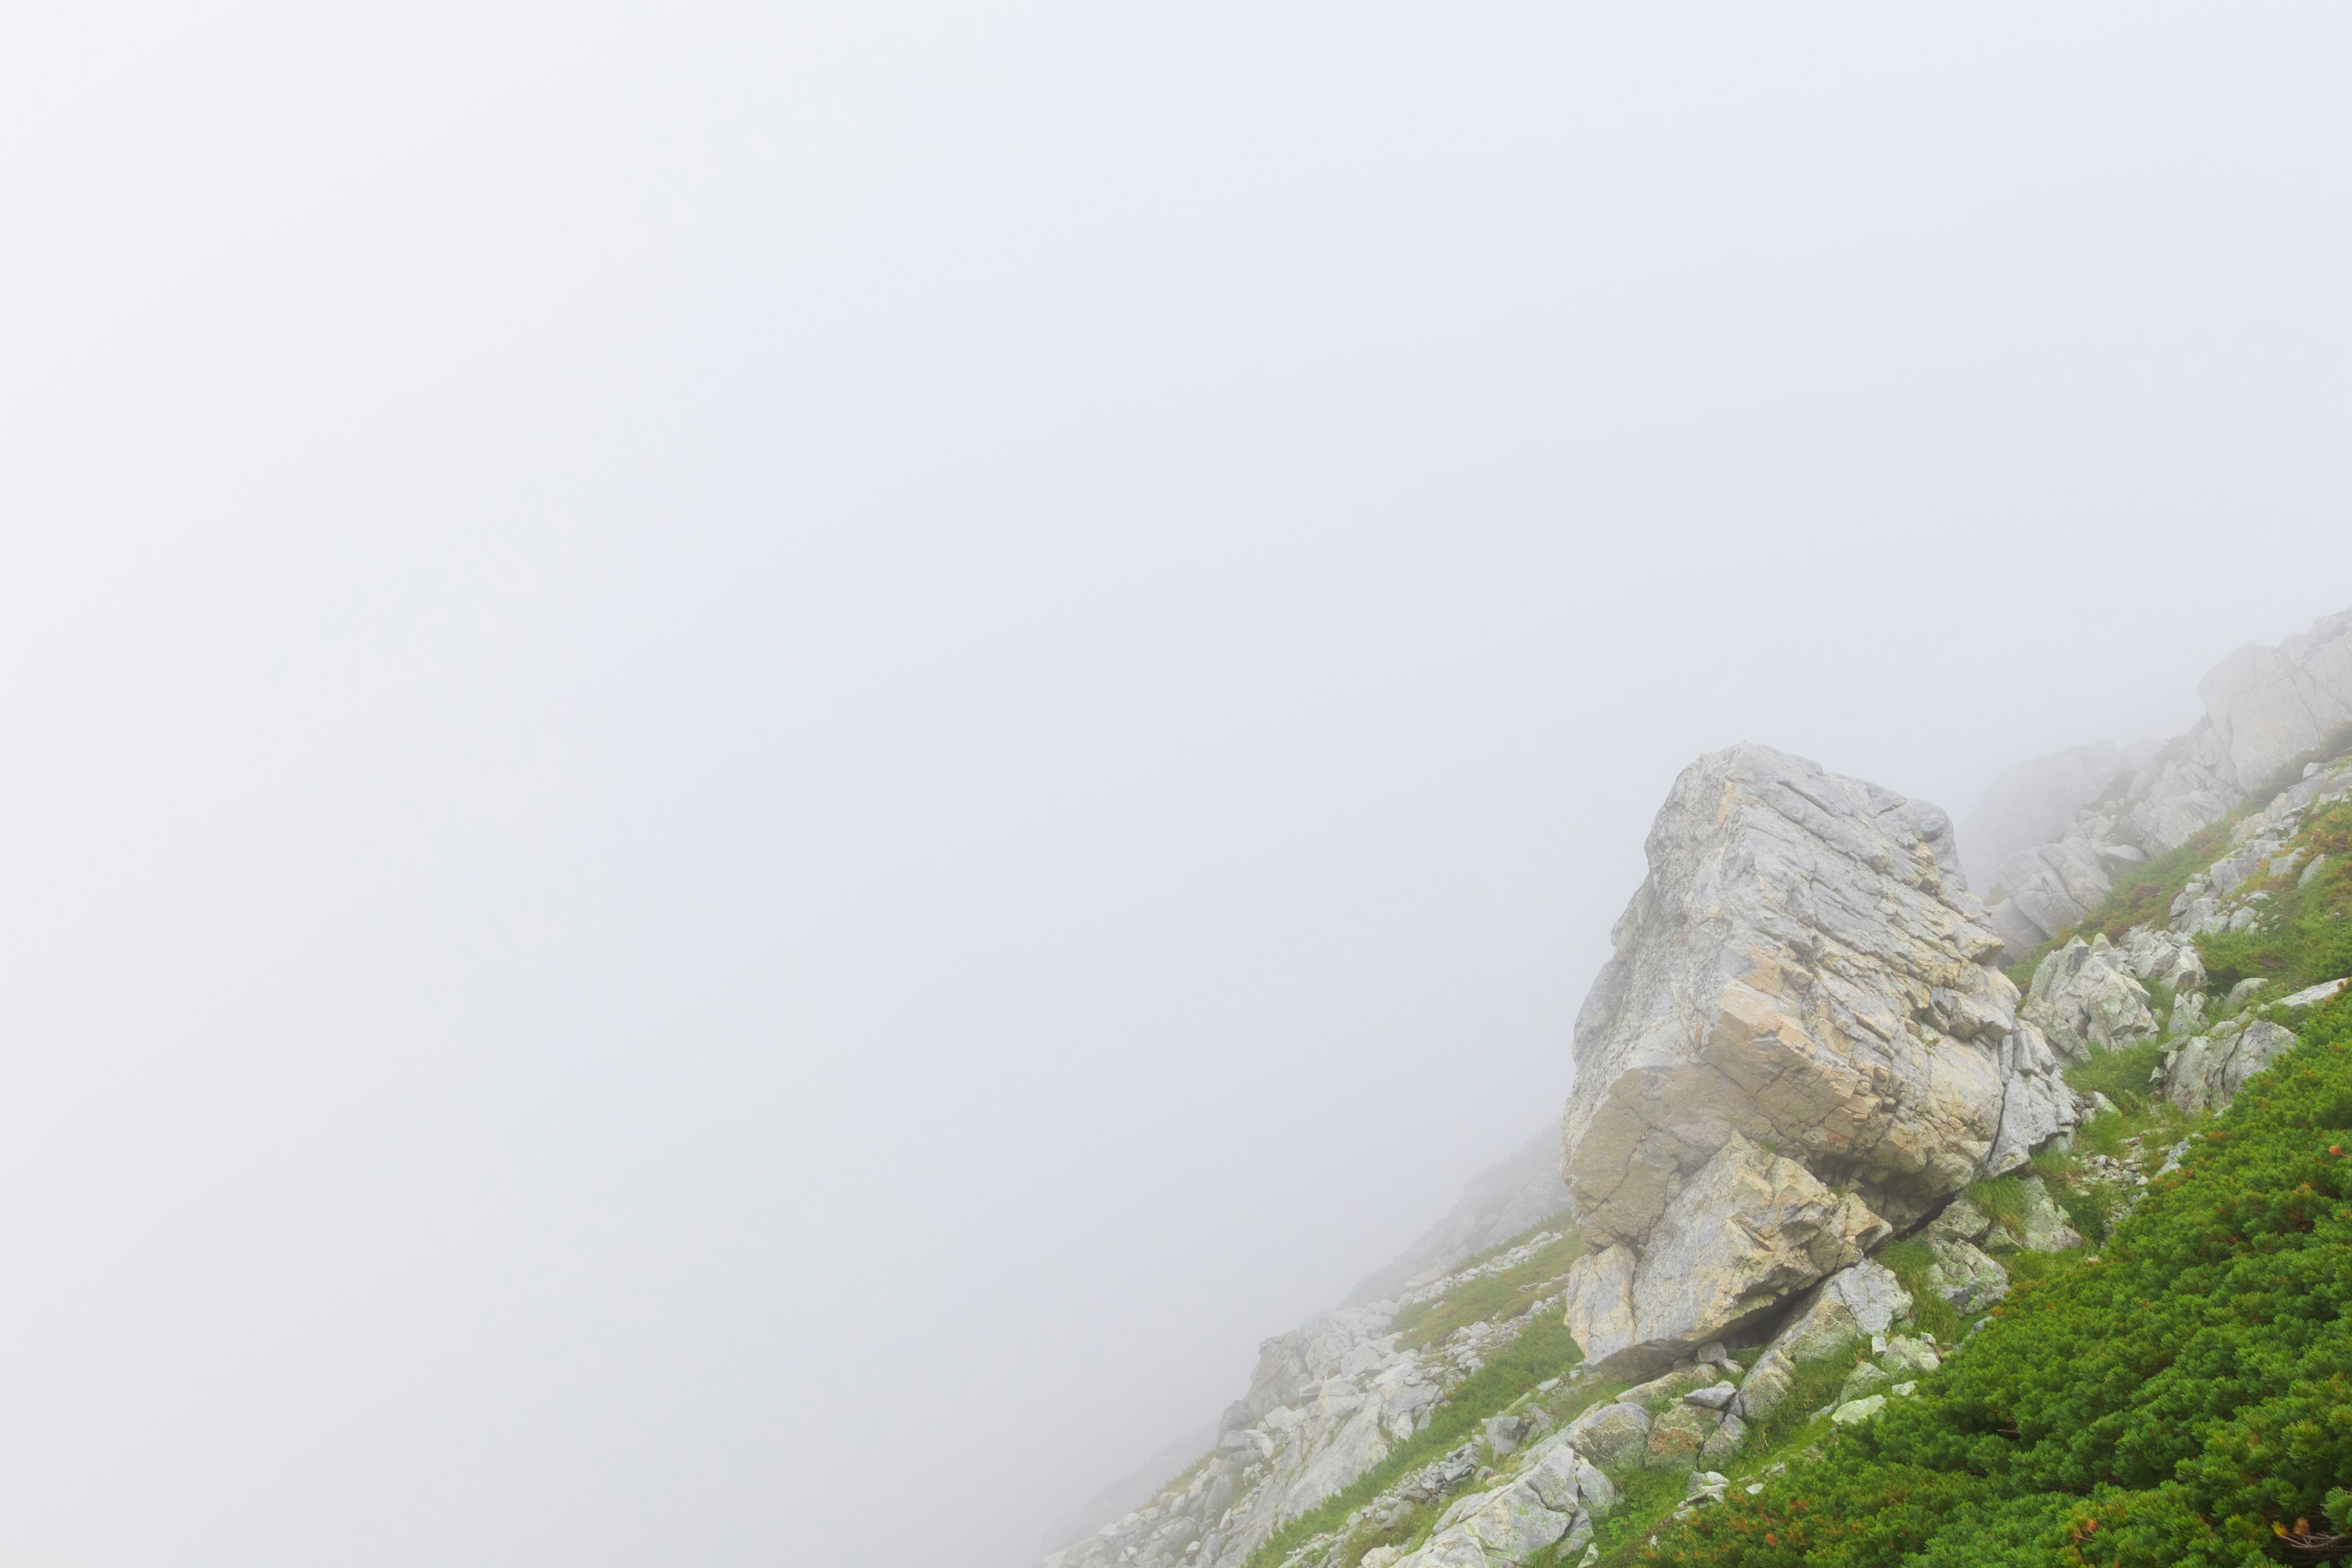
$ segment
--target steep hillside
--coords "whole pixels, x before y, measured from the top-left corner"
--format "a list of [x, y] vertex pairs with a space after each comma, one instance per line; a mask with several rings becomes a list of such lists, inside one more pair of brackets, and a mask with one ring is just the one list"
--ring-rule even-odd
[[[2206, 679], [2207, 721], [2179, 741], [2085, 751], [2028, 777], [1990, 817], [2015, 835], [2063, 816], [2065, 837], [2011, 853], [1994, 908], [1971, 895], [1942, 811], [1760, 745], [1709, 753], [1677, 778], [1645, 844], [1648, 867], [1578, 1019], [1559, 1159], [1570, 1206], [1483, 1256], [1374, 1275], [1363, 1300], [1267, 1342], [1247, 1395], [1228, 1411], [1216, 1447], [1143, 1507], [1051, 1561], [1056, 1568], [1541, 1568], [1552, 1564], [2254, 1563], [2352, 1555], [2352, 611], [2276, 649], [2242, 649]], [[1543, 1182], [1496, 1178], [1423, 1242], [1433, 1257], [1490, 1237], [1517, 1200], [1549, 1205]]]

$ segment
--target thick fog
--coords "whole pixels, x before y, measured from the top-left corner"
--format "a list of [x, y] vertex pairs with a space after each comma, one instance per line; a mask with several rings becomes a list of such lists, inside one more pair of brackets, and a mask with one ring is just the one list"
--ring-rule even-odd
[[1559, 1108], [1571, 1026], [1668, 781], [1699, 751], [1753, 738], [1964, 811], [2006, 763], [2084, 741], [2184, 729], [2210, 663], [2352, 604], [2351, 17], [2335, 6], [1624, 6], [1015, 3], [20, 7], [0, 52], [2, 516], [0, 772], [0, 1563], [49, 1567], [1034, 1563], [1049, 1525], [1240, 1394], [1258, 1340], [1336, 1300]]

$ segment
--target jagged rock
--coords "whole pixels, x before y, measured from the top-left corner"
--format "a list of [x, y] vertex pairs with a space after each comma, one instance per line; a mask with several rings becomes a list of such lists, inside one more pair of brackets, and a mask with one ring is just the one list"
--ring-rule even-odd
[[[2316, 746], [2352, 713], [2352, 610], [2320, 619], [2307, 634], [2287, 639], [2274, 649], [2248, 645], [2214, 668], [2199, 686], [2207, 713], [2188, 734], [2165, 742], [2137, 742], [2126, 752], [2121, 772], [2067, 823], [2001, 859], [1997, 873], [2009, 893], [1989, 915], [2014, 957], [2079, 921], [2107, 890], [2110, 862], [2168, 852], [2224, 816], [2290, 756]], [[2172, 909], [2172, 930], [2185, 935], [2212, 935], [2227, 928], [2231, 917], [2219, 899], [2230, 889], [2200, 879]], [[2292, 811], [2307, 803], [2336, 776], [2331, 767], [2311, 773], [2278, 798]], [[2275, 841], [2229, 875], [2274, 874]], [[1991, 795], [1970, 820], [1993, 805]], [[2273, 817], [2253, 828], [2276, 826]]]
[[1803, 1300], [1748, 1374], [1733, 1411], [1750, 1423], [1766, 1418], [1785, 1398], [1795, 1368], [1832, 1353], [1853, 1339], [1884, 1334], [1895, 1321], [1910, 1313], [1914, 1300], [1893, 1273], [1875, 1262], [1866, 1260], [1830, 1277]]
[[1739, 746], [1702, 758], [1678, 779], [1648, 838], [1649, 874], [1612, 934], [1615, 950], [1578, 1018], [1576, 1086], [1564, 1121], [1564, 1172], [1590, 1248], [1570, 1287], [1570, 1323], [1614, 1353], [1677, 1353], [1728, 1326], [1710, 1314], [1756, 1310], [1759, 1294], [1801, 1287], [1786, 1264], [1801, 1252], [1813, 1268], [1834, 1267], [1812, 1237], [1716, 1264], [1722, 1285], [1700, 1309], [1667, 1305], [1698, 1248], [1723, 1243], [1676, 1230], [1685, 1215], [1724, 1213], [1718, 1205], [1667, 1212], [1737, 1135], [1799, 1164], [1820, 1184], [1848, 1183], [1860, 1206], [1806, 1221], [1823, 1234], [1866, 1235], [1863, 1213], [1906, 1224], [1978, 1175], [1999, 1131], [2003, 1095], [1998, 1047], [2015, 1028], [2015, 989], [1986, 962], [2000, 948], [1979, 904], [1960, 886], [1948, 823], [1939, 810], [1760, 746]]
[[2134, 977], [2148, 986], [2170, 986], [2178, 996], [2204, 989], [2206, 978], [2201, 958], [2190, 937], [2144, 925], [2133, 927], [2127, 933], [2119, 955]]
[[2330, 1000], [2347, 985], [2347, 978], [2337, 978], [2311, 986], [2280, 999], [2274, 1005], [2293, 1009], [2303, 1009], [2320, 1005]]
[[1891, 1376], [1900, 1377], [1935, 1372], [1941, 1367], [1941, 1356], [1933, 1342], [1921, 1336], [1897, 1336], [1890, 1339], [1887, 1349], [1879, 1358], [1879, 1363]]
[[1514, 1415], [1491, 1417], [1484, 1421], [1484, 1431], [1491, 1451], [1498, 1459], [1515, 1451], [1530, 1428], [1531, 1423], [1527, 1416]]
[[1653, 1420], [1643, 1463], [1645, 1469], [1686, 1468], [1695, 1464], [1701, 1448], [1720, 1425], [1723, 1413], [1679, 1403], [1658, 1415]]
[[1389, 1264], [1360, 1279], [1348, 1296], [1347, 1306], [1365, 1305], [1397, 1294], [1417, 1277], [1427, 1279], [1452, 1270], [1467, 1259], [1517, 1236], [1568, 1207], [1568, 1192], [1559, 1172], [1559, 1150], [1557, 1126], [1548, 1126], [1506, 1158], [1472, 1178], [1448, 1213]]
[[2210, 1034], [2194, 1037], [2168, 1057], [2158, 1070], [2165, 1094], [2176, 1104], [2191, 1112], [2218, 1110], [2228, 1104], [2245, 1082], [2294, 1046], [2295, 1034], [2270, 1021], [2237, 1019], [2224, 1024]]
[[[1726, 1329], [1739, 1325], [1834, 1269], [1852, 1264], [1891, 1229], [1856, 1198], [1833, 1193], [1795, 1161], [1769, 1153], [1735, 1131], [1669, 1203], [1636, 1269], [1625, 1269], [1622, 1258], [1580, 1259], [1570, 1276], [1566, 1321], [1601, 1375], [1643, 1370], [1678, 1358]], [[1620, 1281], [1624, 1294], [1613, 1300], [1606, 1291]]]
[[2159, 1028], [2146, 989], [2129, 972], [2124, 955], [2114, 951], [2103, 932], [2088, 942], [2077, 937], [2044, 958], [2035, 971], [2028, 996], [2019, 1010], [2021, 1020], [2040, 1028], [2053, 1047], [2073, 1062], [2087, 1061], [2093, 1050], [2126, 1048], [2156, 1037]]
[[1712, 1465], [1726, 1462], [1735, 1457], [1744, 1444], [1748, 1430], [1747, 1424], [1737, 1415], [1727, 1412], [1714, 1434], [1708, 1437], [1700, 1451], [1700, 1462]]
[[1558, 1436], [1604, 1470], [1622, 1470], [1637, 1464], [1647, 1447], [1651, 1422], [1648, 1413], [1637, 1404], [1612, 1402], [1589, 1410], [1569, 1423]]
[[1957, 831], [1958, 853], [1972, 889], [1984, 891], [1995, 886], [2000, 863], [2018, 851], [2063, 838], [2079, 810], [2095, 799], [2127, 765], [2124, 752], [2112, 742], [2104, 741], [2013, 765], [1999, 775]]
[[2112, 885], [2108, 871], [2094, 844], [2082, 837], [2070, 836], [2011, 854], [1998, 867], [1999, 880], [2007, 892], [2000, 924], [2019, 929], [2028, 939], [2021, 944], [2003, 935], [2012, 952], [2022, 952], [2080, 922], [2105, 898]]
[[1864, 1361], [1855, 1364], [1843, 1382], [1837, 1396], [1837, 1404], [1850, 1403], [1883, 1390], [1893, 1381], [1885, 1371], [1872, 1362]]
[[2168, 1026], [2168, 1034], [2176, 1037], [2198, 1032], [2204, 1025], [2207, 1009], [2207, 996], [2200, 991], [2184, 993], [2177, 997]]
[[1994, 1144], [1985, 1162], [1988, 1173], [2000, 1174], [2023, 1164], [2036, 1148], [2076, 1126], [2081, 1118], [2075, 1093], [2063, 1080], [2062, 1062], [2032, 1025], [2022, 1024], [2002, 1041], [1998, 1057], [2003, 1086], [2001, 1116]]
[[2352, 609], [2315, 620], [2308, 632], [2284, 639], [2275, 649], [2247, 643], [2215, 667], [2198, 688], [2211, 720], [2210, 746], [2242, 788], [2251, 789], [2289, 759], [2319, 744], [2334, 729], [2352, 720]]
[[2330, 857], [2319, 854], [2303, 870], [2297, 879], [2298, 888], [2306, 888], [2320, 876], [2329, 862]]
[[1413, 1555], [1395, 1560], [1399, 1568], [1488, 1568], [1522, 1563], [1571, 1534], [1581, 1521], [1589, 1541], [1591, 1517], [1606, 1512], [1615, 1502], [1615, 1489], [1570, 1446], [1554, 1443], [1544, 1449], [1517, 1479], [1491, 1491], [1462, 1499], [1446, 1510], [1428, 1544]]
[[1965, 1197], [1955, 1198], [1926, 1228], [1923, 1237], [1932, 1243], [1938, 1240], [1972, 1242], [1981, 1237], [1990, 1226], [1991, 1220]]
[[2010, 1281], [2003, 1267], [1969, 1240], [1931, 1237], [1928, 1243], [1935, 1258], [1926, 1278], [1928, 1288], [1963, 1317], [1986, 1310], [2005, 1297]]
[[1685, 1402], [1719, 1412], [1727, 1408], [1738, 1394], [1738, 1385], [1728, 1381], [1724, 1381], [1688, 1393], [1684, 1395]]

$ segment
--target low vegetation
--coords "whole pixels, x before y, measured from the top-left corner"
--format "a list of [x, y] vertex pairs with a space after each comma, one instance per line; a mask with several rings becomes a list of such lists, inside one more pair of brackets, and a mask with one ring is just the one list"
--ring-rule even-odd
[[2253, 930], [2200, 939], [2198, 944], [2213, 990], [2221, 994], [2245, 978], [2263, 978], [2267, 984], [2262, 996], [2275, 997], [2352, 972], [2352, 801], [2336, 805], [2309, 822], [2295, 842], [2306, 868], [2313, 855], [2326, 855], [2328, 861], [2307, 884], [2295, 870], [2265, 880], [2256, 889], [2268, 895], [2261, 922]]
[[[1460, 1328], [1475, 1321], [1503, 1321], [1521, 1315], [1564, 1276], [1581, 1248], [1573, 1230], [1544, 1247], [1528, 1261], [1510, 1269], [1468, 1282], [1441, 1298], [1406, 1309], [1397, 1319], [1402, 1348], [1417, 1348], [1438, 1342]], [[1548, 1223], [1555, 1227], [1565, 1222], [1557, 1219]]]

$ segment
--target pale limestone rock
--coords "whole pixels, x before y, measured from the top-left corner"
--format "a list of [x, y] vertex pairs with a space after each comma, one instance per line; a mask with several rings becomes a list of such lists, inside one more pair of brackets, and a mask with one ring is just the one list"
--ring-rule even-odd
[[1890, 1339], [1887, 1349], [1878, 1359], [1880, 1365], [1895, 1377], [1923, 1374], [1939, 1370], [1942, 1363], [1940, 1354], [1931, 1341], [1919, 1336], [1896, 1336]]
[[1738, 1394], [1738, 1384], [1728, 1381], [1722, 1381], [1699, 1389], [1693, 1390], [1684, 1395], [1685, 1402], [1720, 1412], [1727, 1408]]
[[2352, 721], [2352, 610], [2317, 619], [2308, 632], [2286, 638], [2275, 649], [2248, 643], [2213, 668], [2198, 688], [2210, 719], [2209, 752], [2218, 752], [2218, 763], [2242, 789], [2252, 789], [2289, 759], [2319, 744], [2336, 727]]
[[1651, 1422], [1647, 1412], [1637, 1404], [1612, 1402], [1587, 1411], [1563, 1427], [1559, 1437], [1605, 1470], [1622, 1470], [1637, 1463], [1647, 1446]]
[[1744, 1443], [1748, 1430], [1746, 1423], [1737, 1415], [1727, 1413], [1716, 1431], [1701, 1447], [1700, 1462], [1712, 1465], [1725, 1462], [1735, 1457]]
[[1879, 1264], [1866, 1260], [1826, 1279], [1799, 1307], [1748, 1374], [1734, 1411], [1751, 1423], [1768, 1416], [1785, 1398], [1793, 1371], [1799, 1366], [1830, 1354], [1853, 1340], [1885, 1334], [1895, 1321], [1912, 1311], [1913, 1299], [1891, 1272]]
[[1444, 1511], [1429, 1543], [1412, 1555], [1392, 1559], [1397, 1568], [1496, 1568], [1523, 1563], [1566, 1538], [1573, 1550], [1591, 1536], [1591, 1518], [1605, 1513], [1617, 1500], [1613, 1487], [1570, 1446], [1552, 1440], [1537, 1451], [1518, 1478], [1492, 1490], [1459, 1499]]
[[2009, 1282], [2005, 1268], [1969, 1240], [1931, 1237], [1929, 1245], [1936, 1259], [1927, 1273], [1927, 1287], [1964, 1317], [1983, 1310], [2006, 1297]]
[[2346, 978], [2337, 978], [2311, 986], [2280, 999], [2274, 1005], [2294, 1009], [2309, 1008], [2320, 1005], [2331, 999], [2348, 984]]
[[1966, 1198], [1955, 1198], [1927, 1226], [1923, 1235], [1931, 1243], [1937, 1240], [1975, 1241], [1983, 1236], [1991, 1224], [1990, 1219]]
[[1999, 1174], [2023, 1165], [2033, 1151], [2050, 1140], [2073, 1130], [2081, 1119], [2075, 1093], [2064, 1081], [2060, 1059], [2032, 1024], [2022, 1024], [2001, 1042], [1999, 1058], [2003, 1087], [2001, 1116], [1994, 1145], [1986, 1160], [1987, 1173]]
[[1615, 1397], [1619, 1403], [1639, 1405], [1646, 1408], [1664, 1405], [1713, 1382], [1715, 1374], [1709, 1366], [1702, 1364], [1691, 1364], [1675, 1368], [1664, 1374], [1629, 1388]]
[[1658, 1415], [1652, 1421], [1648, 1446], [1643, 1459], [1643, 1468], [1654, 1469], [1689, 1468], [1694, 1465], [1704, 1444], [1716, 1432], [1723, 1418], [1722, 1413], [1679, 1403]]
[[1948, 821], [1939, 810], [1759, 746], [1739, 746], [1702, 758], [1678, 779], [1648, 838], [1649, 875], [1612, 934], [1615, 950], [1578, 1018], [1576, 1086], [1564, 1121], [1564, 1173], [1590, 1244], [1644, 1243], [1675, 1192], [1736, 1132], [1795, 1158], [1828, 1179], [1853, 1176], [1864, 1199], [1884, 1214], [1914, 1211], [1971, 1180], [1990, 1148], [1999, 1116], [1998, 1042], [2014, 1027], [2015, 989], [1985, 962], [1999, 947], [1977, 901], [1958, 885]]
[[1872, 1362], [1865, 1361], [1856, 1363], [1843, 1383], [1836, 1402], [1842, 1404], [1858, 1400], [1885, 1388], [1893, 1380], [1885, 1371]]
[[2082, 921], [2106, 896], [2112, 885], [2109, 871], [2095, 845], [2086, 838], [2071, 835], [2011, 855], [2000, 863], [1998, 873], [2013, 921], [2021, 921], [2032, 936], [2021, 949], [2011, 942], [2013, 951], [2028, 949]]
[[2134, 977], [2150, 987], [2170, 986], [2178, 996], [2204, 989], [2205, 974], [2201, 959], [2192, 939], [2171, 931], [2144, 925], [2133, 927], [2126, 934], [2121, 952], [2122, 960]]
[[2035, 971], [2028, 996], [2020, 1009], [2020, 1020], [2040, 1029], [2053, 1047], [2071, 1061], [2086, 1062], [2094, 1050], [2125, 1048], [2155, 1038], [2159, 1029], [2146, 989], [2129, 972], [2124, 955], [2116, 952], [2102, 932], [2088, 942], [2077, 937], [2044, 958]]
[[1873, 1394], [1866, 1397], [1839, 1405], [1832, 1413], [1830, 1418], [1834, 1425], [1843, 1426], [1859, 1425], [1874, 1419], [1884, 1411], [1887, 1402], [1885, 1394]]
[[1832, 1193], [1795, 1161], [1768, 1153], [1735, 1131], [1668, 1205], [1621, 1299], [1612, 1299], [1601, 1285], [1622, 1266], [1607, 1255], [1591, 1260], [1583, 1279], [1571, 1271], [1566, 1321], [1601, 1375], [1617, 1375], [1674, 1362], [1727, 1329], [1739, 1325], [1834, 1269], [1852, 1264], [1889, 1234], [1889, 1227], [1856, 1198]]
[[2291, 1048], [2297, 1039], [2293, 1032], [2269, 1021], [2235, 1019], [2218, 1026], [2211, 1034], [2196, 1036], [2169, 1055], [2159, 1070], [2165, 1094], [2175, 1103], [2191, 1112], [2220, 1109], [2229, 1103], [2244, 1083]]

